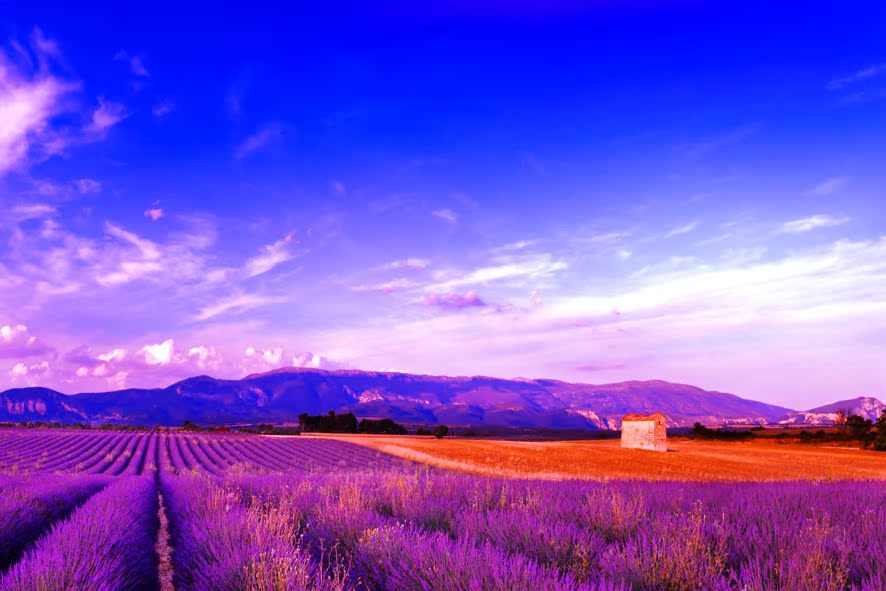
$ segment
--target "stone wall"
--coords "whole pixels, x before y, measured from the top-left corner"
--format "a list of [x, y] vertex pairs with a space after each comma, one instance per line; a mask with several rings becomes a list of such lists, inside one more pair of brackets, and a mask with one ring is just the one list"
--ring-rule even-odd
[[663, 424], [659, 426], [655, 420], [649, 420], [647, 421], [626, 421], [622, 423], [621, 446], [625, 448], [643, 449], [657, 451], [667, 451], [666, 436], [666, 426]]

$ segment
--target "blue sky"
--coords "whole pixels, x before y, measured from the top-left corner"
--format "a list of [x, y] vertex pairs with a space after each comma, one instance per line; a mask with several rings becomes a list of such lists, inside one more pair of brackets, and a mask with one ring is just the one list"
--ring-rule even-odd
[[886, 154], [886, 59], [883, 10], [875, 5], [764, 9], [695, 2], [669, 8], [632, 4], [459, 2], [373, 7], [330, 5], [323, 11], [255, 4], [229, 9], [187, 9], [159, 4], [142, 13], [111, 4], [76, 13], [63, 7], [7, 5], [0, 14], [0, 289], [0, 386], [39, 384], [74, 392], [124, 386], [155, 386], [201, 372], [229, 378], [285, 365], [559, 378], [593, 383], [658, 377], [800, 407], [857, 395], [884, 395], [886, 251], [882, 154]]

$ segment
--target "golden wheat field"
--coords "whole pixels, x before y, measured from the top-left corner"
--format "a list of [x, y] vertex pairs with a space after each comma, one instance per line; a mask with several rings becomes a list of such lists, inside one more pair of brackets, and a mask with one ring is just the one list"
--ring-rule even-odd
[[329, 437], [339, 438], [404, 458], [438, 467], [485, 475], [547, 479], [616, 479], [746, 481], [886, 479], [886, 454], [857, 449], [772, 441], [720, 442], [673, 438], [668, 441], [668, 453], [622, 449], [618, 440], [535, 442], [503, 440], [449, 438], [440, 440], [429, 437], [405, 436], [338, 435]]

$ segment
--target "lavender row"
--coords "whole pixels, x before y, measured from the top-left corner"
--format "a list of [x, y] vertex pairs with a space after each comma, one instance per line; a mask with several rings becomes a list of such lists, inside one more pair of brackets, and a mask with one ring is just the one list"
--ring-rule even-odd
[[157, 500], [156, 487], [152, 479], [143, 477], [126, 477], [117, 479], [103, 491], [95, 495], [67, 519], [57, 524], [28, 551], [0, 580], [0, 591], [61, 591], [70, 590], [115, 591], [124, 589], [132, 591], [154, 591], [157, 587], [157, 568], [154, 544], [157, 527]]
[[347, 468], [395, 468], [407, 465], [403, 460], [346, 442], [311, 438], [277, 438], [228, 434], [195, 434], [176, 432], [140, 432], [66, 431], [58, 432], [34, 431], [28, 439], [14, 431], [0, 438], [0, 471], [9, 473], [52, 472], [78, 472], [113, 475], [141, 475], [160, 461], [169, 473], [201, 473], [219, 475], [232, 470], [238, 472], [269, 472], [318, 471]]
[[[855, 589], [869, 591], [886, 588], [886, 491], [880, 483], [836, 483], [724, 484], [616, 482], [604, 483], [506, 481], [443, 473], [411, 474], [387, 472], [300, 476], [230, 477], [227, 481], [258, 502], [276, 504], [319, 545], [345, 547], [364, 576], [386, 589], [425, 585], [417, 565], [445, 564], [444, 547], [452, 558], [475, 548], [478, 557], [501, 553], [497, 568], [510, 564], [519, 573], [529, 564], [551, 569], [582, 584], [604, 587], [621, 585], [636, 589], [778, 589], [786, 591]], [[465, 588], [456, 564], [443, 569], [452, 579], [439, 580], [434, 589]], [[496, 578], [476, 588], [500, 588]], [[536, 581], [549, 580], [536, 572]], [[508, 579], [513, 589], [519, 580]], [[379, 558], [389, 555], [394, 563]]]
[[89, 477], [65, 476], [50, 480], [29, 478], [19, 479], [11, 479], [5, 483], [0, 500], [0, 572], [4, 571], [12, 564], [20, 558], [26, 548], [48, 529], [52, 524], [68, 515], [91, 496], [107, 485], [108, 479]]
[[316, 561], [303, 549], [299, 532], [292, 528], [289, 518], [272, 507], [246, 506], [241, 495], [232, 488], [223, 486], [213, 479], [189, 476], [168, 476], [162, 479], [161, 489], [168, 512], [173, 555], [174, 587], [180, 591], [246, 591], [297, 590], [340, 591], [349, 588], [341, 575], [342, 569]]

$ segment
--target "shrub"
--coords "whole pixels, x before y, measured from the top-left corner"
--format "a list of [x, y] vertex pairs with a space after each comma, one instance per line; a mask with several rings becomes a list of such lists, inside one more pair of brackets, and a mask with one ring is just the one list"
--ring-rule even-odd
[[693, 435], [700, 438], [727, 441], [742, 441], [752, 438], [753, 434], [749, 431], [738, 431], [726, 429], [711, 429], [696, 421], [692, 430]]
[[852, 415], [847, 420], [846, 424], [853, 436], [861, 440], [865, 440], [873, 427], [872, 421], [857, 415]]
[[874, 450], [886, 452], [886, 411], [885, 409], [877, 421], [876, 425], [877, 433], [874, 442]]

